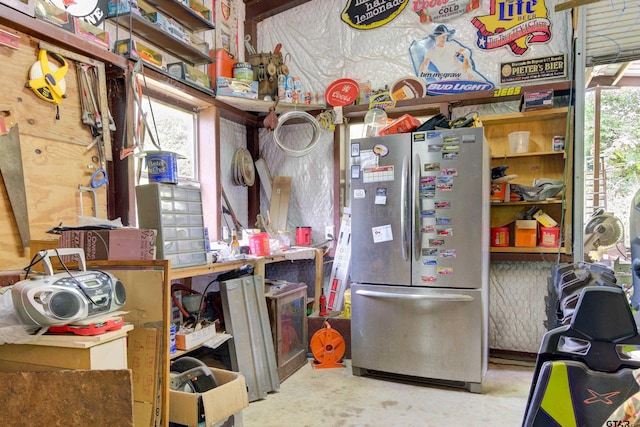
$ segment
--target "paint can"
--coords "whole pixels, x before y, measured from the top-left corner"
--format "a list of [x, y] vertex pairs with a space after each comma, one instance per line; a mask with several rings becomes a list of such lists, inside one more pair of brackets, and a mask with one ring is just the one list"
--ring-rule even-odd
[[268, 233], [264, 232], [249, 235], [249, 250], [250, 254], [258, 256], [266, 256], [270, 255], [270, 246], [269, 237]]
[[491, 247], [509, 247], [509, 227], [496, 227], [491, 229]]
[[250, 63], [246, 62], [239, 62], [233, 65], [233, 78], [241, 81], [245, 81], [252, 82], [254, 76], [253, 69]]
[[162, 151], [147, 151], [145, 153], [149, 182], [171, 183], [178, 184], [177, 154], [172, 152]]
[[310, 227], [296, 227], [296, 245], [301, 246], [310, 246], [311, 244], [311, 238], [312, 228]]
[[565, 137], [563, 136], [554, 136], [552, 140], [552, 150], [555, 151], [563, 151], [565, 148]]

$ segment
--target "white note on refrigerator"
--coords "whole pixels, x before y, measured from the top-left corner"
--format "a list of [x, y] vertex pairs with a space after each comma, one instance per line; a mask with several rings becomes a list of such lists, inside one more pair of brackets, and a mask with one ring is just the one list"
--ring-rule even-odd
[[382, 225], [384, 226], [373, 227], [372, 229], [373, 239], [374, 243], [379, 243], [393, 240], [393, 237], [391, 225]]

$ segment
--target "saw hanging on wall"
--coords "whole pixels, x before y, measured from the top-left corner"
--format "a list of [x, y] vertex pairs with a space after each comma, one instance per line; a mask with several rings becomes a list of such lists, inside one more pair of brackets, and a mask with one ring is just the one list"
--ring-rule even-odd
[[[40, 49], [38, 56], [38, 61], [31, 66], [29, 73], [29, 80], [25, 86], [32, 89], [38, 97], [44, 100], [58, 105], [62, 103], [62, 99], [66, 97], [66, 83], [64, 79], [68, 69], [68, 63], [62, 56], [44, 49]], [[49, 62], [49, 56], [58, 62], [60, 66]]]

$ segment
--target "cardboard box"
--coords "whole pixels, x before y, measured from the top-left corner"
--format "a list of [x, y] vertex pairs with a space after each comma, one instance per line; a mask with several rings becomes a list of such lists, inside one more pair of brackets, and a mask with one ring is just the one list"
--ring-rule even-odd
[[526, 247], [535, 247], [537, 244], [537, 220], [516, 220], [515, 239], [515, 246]]
[[86, 260], [151, 260], [155, 259], [156, 250], [155, 243], [157, 233], [156, 230], [131, 228], [123, 228], [111, 230], [77, 230], [63, 231], [59, 241], [59, 248], [84, 248]]
[[550, 228], [558, 225], [558, 223], [541, 209], [539, 209], [533, 214], [533, 218], [535, 218], [542, 226]]
[[66, 11], [55, 6], [54, 5], [43, 0], [36, 0], [35, 16], [36, 18], [52, 24], [65, 30], [71, 32], [75, 32], [74, 22], [71, 16]]
[[490, 202], [495, 203], [504, 202], [508, 202], [510, 199], [510, 187], [509, 183], [499, 183], [497, 184], [491, 184]]
[[198, 49], [205, 54], [209, 55], [209, 43], [197, 35], [193, 33], [190, 33], [190, 39], [189, 44]]
[[238, 97], [252, 99], [258, 99], [258, 81], [253, 81], [250, 83], [243, 81], [239, 81], [236, 79], [226, 77], [218, 76], [216, 82], [216, 94], [221, 95]]
[[0, 3], [4, 4], [19, 11], [32, 17], [34, 16], [35, 2], [34, 0], [0, 0]]
[[161, 29], [165, 29], [167, 25], [167, 18], [161, 13], [156, 11], [152, 11], [148, 12], [141, 9], [142, 16], [150, 22], [157, 26]]
[[109, 0], [107, 13], [107, 17], [113, 17], [131, 12], [141, 16], [141, 13], [138, 7], [136, 0]]
[[199, 330], [186, 333], [176, 333], [176, 348], [180, 350], [189, 350], [194, 348], [215, 337], [216, 333], [216, 326], [214, 323]]
[[553, 101], [554, 91], [551, 89], [547, 90], [532, 92], [525, 92], [522, 100], [521, 111], [527, 111], [539, 109], [552, 108], [553, 106]]
[[204, 4], [197, 0], [190, 0], [189, 5], [190, 9], [194, 11], [194, 13], [198, 15], [204, 19], [210, 22], [212, 22], [212, 13], [210, 9], [205, 6], [204, 5]]
[[102, 29], [93, 25], [88, 22], [78, 18], [74, 16], [74, 30], [75, 34], [96, 44], [106, 49], [109, 49], [109, 33]]
[[560, 228], [556, 226], [557, 227], [547, 227], [541, 226], [539, 233], [539, 245], [542, 247], [552, 247], [556, 248], [559, 246], [560, 238], [559, 240], [560, 234]]
[[211, 90], [211, 81], [209, 75], [190, 65], [182, 62], [168, 64], [167, 66], [169, 74], [174, 77], [181, 80], [192, 83], [203, 88]]
[[170, 390], [169, 405], [169, 422], [185, 425], [189, 427], [196, 427], [200, 426], [199, 402], [204, 409], [205, 425], [209, 426], [218, 421], [224, 420], [246, 408], [249, 404], [245, 378], [241, 373], [220, 369], [210, 368], [218, 384], [216, 388], [203, 393], [192, 393]]
[[408, 114], [405, 114], [393, 121], [378, 132], [378, 135], [382, 136], [386, 135], [406, 133], [411, 132], [421, 125], [421, 121]]
[[135, 59], [141, 59], [145, 62], [159, 68], [164, 68], [165, 63], [163, 55], [154, 49], [138, 41], [129, 39], [125, 39], [116, 41], [115, 48], [115, 52], [121, 55]]

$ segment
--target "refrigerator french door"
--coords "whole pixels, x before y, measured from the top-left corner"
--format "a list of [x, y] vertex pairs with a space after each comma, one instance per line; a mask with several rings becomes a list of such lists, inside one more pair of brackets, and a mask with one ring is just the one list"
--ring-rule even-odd
[[490, 154], [488, 146], [484, 141], [483, 127], [451, 130], [431, 131], [352, 140], [351, 144], [350, 197], [352, 245], [351, 262], [351, 345], [353, 373], [358, 376], [371, 371], [448, 382], [468, 388], [471, 392], [480, 392], [488, 357], [488, 297]]

